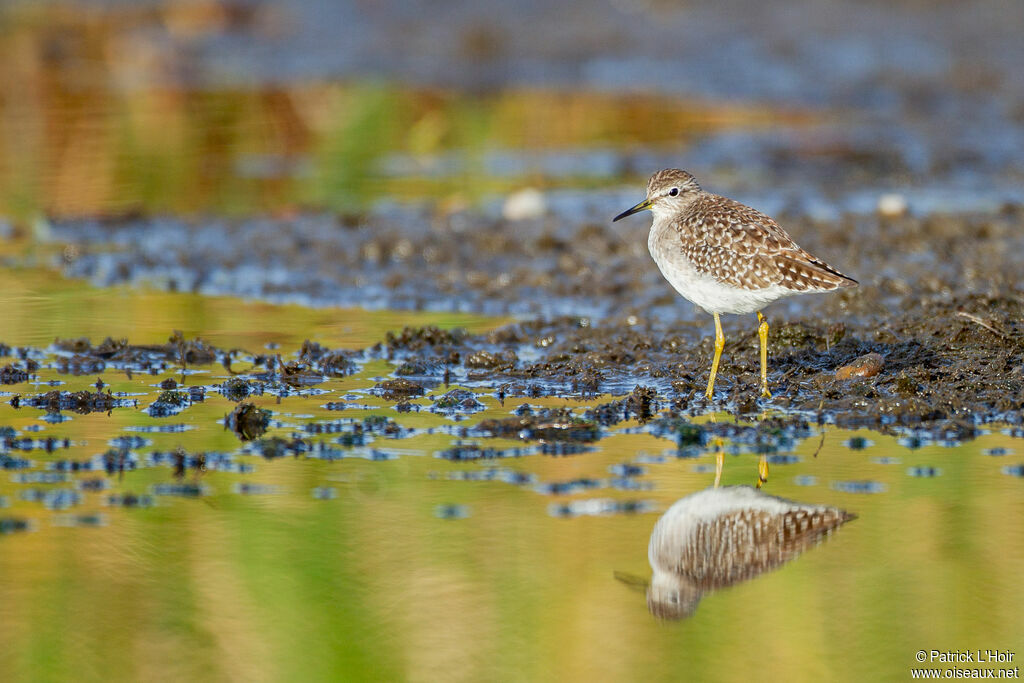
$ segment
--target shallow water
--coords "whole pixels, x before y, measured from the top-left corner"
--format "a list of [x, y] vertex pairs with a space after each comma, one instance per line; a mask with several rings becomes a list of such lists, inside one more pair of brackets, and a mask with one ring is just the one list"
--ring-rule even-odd
[[[371, 390], [395, 368], [380, 358], [360, 357], [356, 374], [285, 391], [272, 381], [249, 401], [274, 413], [266, 437], [298, 437], [312, 449], [290, 457], [264, 458], [221, 423], [236, 405], [214, 389], [230, 377], [219, 364], [128, 375], [110, 365], [98, 376], [131, 404], [95, 414], [62, 413], [62, 422], [23, 402], [34, 393], [90, 389], [97, 376], [59, 374], [53, 348], [41, 356], [35, 381], [3, 386], [0, 426], [11, 427], [2, 447], [0, 590], [0, 668], [8, 679], [347, 678], [727, 680], [757, 677], [854, 680], [905, 677], [919, 648], [1016, 648], [1024, 625], [1021, 453], [1024, 440], [995, 426], [965, 444], [917, 441], [814, 425], [766, 445], [727, 442], [686, 450], [633, 420], [607, 428], [580, 455], [546, 456], [539, 441], [488, 438], [463, 431], [487, 418], [509, 417], [520, 404], [582, 408], [607, 400], [509, 399], [479, 393], [480, 412], [430, 412], [445, 386], [411, 400], [412, 412], [400, 412]], [[275, 340], [285, 361], [295, 356], [304, 335], [335, 347], [366, 347], [403, 322], [486, 329], [502, 321], [468, 317], [299, 309], [177, 294], [97, 290], [40, 278], [37, 271], [5, 272], [0, 304], [9, 317], [3, 341], [12, 346], [47, 344], [52, 336], [126, 334], [135, 342], [160, 343], [175, 326], [261, 354], [260, 340]], [[840, 507], [858, 515], [824, 543], [773, 572], [704, 596], [692, 618], [672, 624], [649, 615], [644, 595], [616, 578], [616, 574], [650, 577], [646, 543], [659, 514], [679, 498], [714, 485], [714, 447], [726, 448], [723, 485], [756, 483], [758, 449], [770, 451], [767, 493], [799, 501]], [[164, 419], [145, 413], [165, 379], [206, 387], [205, 398]], [[206, 453], [205, 472], [189, 466], [176, 476], [173, 452], [180, 447], [190, 456]], [[455, 444], [492, 448], [486, 459], [452, 460]], [[124, 473], [107, 474], [97, 456], [112, 450], [129, 463]], [[374, 415], [398, 425], [389, 436]], [[246, 373], [244, 354], [232, 368]]]

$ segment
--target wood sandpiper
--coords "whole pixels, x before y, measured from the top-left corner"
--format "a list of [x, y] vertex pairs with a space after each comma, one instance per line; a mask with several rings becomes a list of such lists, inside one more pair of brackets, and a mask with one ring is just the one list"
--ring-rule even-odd
[[720, 320], [720, 313], [743, 314], [758, 312], [759, 326], [762, 397], [771, 398], [767, 382], [767, 341], [769, 326], [760, 310], [777, 299], [796, 294], [824, 292], [859, 284], [801, 248], [771, 217], [731, 199], [704, 191], [690, 173], [675, 168], [656, 172], [649, 180], [646, 199], [613, 218], [613, 222], [649, 208], [654, 216], [648, 239], [648, 248], [664, 277], [684, 297], [715, 317], [715, 351], [706, 392], [707, 400], [712, 400], [714, 383], [725, 342]]

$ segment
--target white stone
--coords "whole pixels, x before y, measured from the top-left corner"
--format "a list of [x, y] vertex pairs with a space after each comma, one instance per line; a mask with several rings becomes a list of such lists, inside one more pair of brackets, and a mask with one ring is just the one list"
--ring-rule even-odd
[[546, 214], [547, 204], [544, 196], [539, 190], [532, 188], [525, 188], [509, 195], [503, 205], [502, 214], [505, 219], [512, 221], [518, 221], [538, 218]]
[[906, 214], [908, 209], [908, 204], [906, 198], [902, 195], [898, 193], [885, 193], [879, 197], [877, 205], [877, 210], [880, 215], [891, 217], [898, 217]]

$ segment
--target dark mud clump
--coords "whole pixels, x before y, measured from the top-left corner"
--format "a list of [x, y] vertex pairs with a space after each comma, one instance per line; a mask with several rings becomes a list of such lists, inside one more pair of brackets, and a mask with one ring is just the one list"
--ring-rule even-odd
[[174, 390], [164, 390], [154, 402], [149, 405], [147, 411], [151, 417], [158, 418], [167, 417], [178, 413], [190, 403], [187, 395], [181, 392]]
[[473, 433], [485, 436], [544, 442], [592, 442], [600, 439], [600, 430], [596, 423], [591, 420], [575, 416], [567, 409], [544, 409], [533, 415], [515, 416], [506, 418], [483, 420], [473, 428]]
[[349, 375], [358, 371], [358, 365], [346, 354], [342, 352], [333, 352], [320, 358], [319, 363], [319, 367], [322, 373], [330, 377], [341, 377]]
[[489, 369], [510, 368], [514, 367], [518, 359], [514, 351], [506, 349], [498, 353], [493, 353], [487, 350], [479, 350], [466, 357], [464, 363], [466, 368], [479, 369]]
[[272, 414], [269, 410], [262, 409], [249, 402], [243, 402], [238, 404], [230, 414], [225, 417], [225, 427], [232, 430], [238, 437], [244, 441], [256, 439], [263, 435], [269, 425]]
[[399, 437], [407, 433], [409, 430], [403, 427], [393, 420], [384, 416], [378, 415], [372, 415], [363, 419], [361, 423], [364, 432], [389, 437]]
[[395, 374], [399, 376], [425, 376], [446, 368], [446, 364], [439, 361], [422, 359], [412, 359], [403, 363], [396, 368]]
[[237, 402], [241, 401], [251, 395], [258, 394], [263, 394], [263, 386], [261, 383], [238, 377], [232, 377], [217, 387], [220, 393], [227, 399]]
[[491, 447], [486, 447], [475, 444], [457, 444], [438, 453], [438, 457], [447, 460], [455, 462], [465, 462], [481, 460], [490, 460], [511, 457], [508, 451]]
[[157, 362], [180, 362], [186, 364], [204, 365], [215, 362], [218, 358], [216, 349], [200, 339], [186, 340], [180, 331], [175, 331], [164, 345], [132, 345], [125, 339], [115, 339], [108, 337], [97, 346], [93, 346], [88, 338], [70, 339], [55, 339], [54, 348], [86, 358], [98, 359], [116, 363], [150, 367]]
[[[110, 412], [116, 408], [135, 406], [135, 401], [126, 399], [120, 399], [109, 393], [84, 391], [72, 392], [65, 392], [54, 390], [46, 393], [28, 397], [20, 400], [18, 404], [45, 410], [49, 413], [58, 413], [62, 411], [68, 411], [83, 414], [95, 412]], [[11, 405], [15, 405], [13, 398]]]
[[658, 399], [657, 390], [651, 387], [636, 386], [632, 392], [623, 399], [601, 404], [586, 412], [586, 417], [593, 420], [602, 426], [611, 426], [627, 420], [634, 419], [643, 424], [652, 418], [660, 409], [661, 403]]
[[328, 349], [315, 342], [305, 340], [301, 348], [298, 359], [308, 367], [315, 369], [321, 374], [330, 377], [343, 377], [352, 374], [358, 370], [358, 363], [353, 359], [359, 354], [356, 352]]
[[389, 348], [410, 351], [418, 351], [427, 348], [437, 349], [450, 348], [460, 345], [467, 335], [464, 331], [459, 329], [451, 330], [443, 330], [434, 326], [426, 326], [417, 328], [407, 327], [397, 333], [387, 332], [385, 343]]
[[309, 452], [313, 447], [310, 441], [299, 438], [286, 438], [278, 436], [274, 436], [253, 441], [251, 445], [253, 451], [267, 460], [286, 457], [297, 457], [302, 454]]
[[375, 394], [388, 401], [393, 401], [417, 397], [424, 395], [426, 390], [422, 384], [403, 378], [398, 378], [378, 383], [373, 390]]
[[301, 360], [283, 362], [278, 355], [273, 362], [267, 362], [267, 371], [254, 374], [257, 379], [269, 382], [279, 382], [291, 387], [302, 387], [321, 383], [325, 380], [324, 373], [316, 370], [310, 362]]
[[435, 399], [430, 411], [435, 413], [462, 414], [474, 413], [485, 409], [485, 405], [479, 401], [474, 393], [465, 389], [454, 389]]
[[31, 375], [26, 371], [12, 364], [9, 364], [0, 369], [0, 383], [5, 385], [22, 383], [29, 381]]
[[70, 374], [76, 376], [100, 374], [106, 367], [106, 361], [78, 354], [68, 357], [58, 357], [55, 361], [55, 368], [59, 374]]

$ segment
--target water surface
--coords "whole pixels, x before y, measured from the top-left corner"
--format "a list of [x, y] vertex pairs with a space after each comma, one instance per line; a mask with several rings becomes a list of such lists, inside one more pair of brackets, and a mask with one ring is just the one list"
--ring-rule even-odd
[[[136, 402], [104, 413], [62, 413], [62, 422], [36, 408], [10, 406], [10, 397], [91, 388], [97, 377], [60, 374], [53, 349], [38, 356], [37, 380], [5, 386], [0, 415], [5, 436], [0, 574], [0, 668], [8, 679], [381, 679], [564, 679], [731, 680], [763, 676], [860, 680], [905, 676], [919, 648], [1015, 648], [1022, 630], [1021, 439], [995, 426], [965, 444], [918, 441], [811, 424], [808, 432], [774, 442], [766, 492], [798, 501], [841, 507], [858, 515], [823, 544], [771, 573], [705, 596], [691, 619], [664, 623], [648, 613], [644, 595], [615, 578], [617, 573], [649, 578], [646, 543], [656, 520], [676, 499], [714, 485], [714, 447], [726, 448], [723, 485], [756, 483], [758, 457], [749, 444], [711, 443], [694, 451], [632, 420], [609, 427], [579, 455], [546, 455], [538, 441], [473, 437], [463, 430], [485, 419], [507, 417], [522, 403], [582, 410], [603, 400], [477, 398], [484, 409], [473, 414], [433, 412], [444, 385], [410, 401], [412, 412], [399, 412], [372, 389], [395, 370], [383, 359], [363, 357], [355, 374], [285, 391], [272, 383], [248, 401], [273, 412], [267, 435], [310, 444], [307, 452], [267, 460], [221, 423], [236, 405], [213, 388], [231, 378], [219, 364], [131, 376], [111, 366], [99, 376], [117, 396]], [[283, 359], [295, 358], [303, 334], [335, 347], [358, 348], [380, 340], [399, 314], [297, 309], [180, 294], [113, 292], [41, 281], [31, 272], [7, 273], [2, 306], [10, 314], [4, 342], [45, 347], [50, 336], [113, 333], [156, 344], [175, 326], [261, 354], [260, 339], [275, 339]], [[162, 419], [144, 413], [167, 379], [207, 388], [204, 400]], [[402, 314], [402, 321], [486, 329], [500, 320]], [[174, 450], [206, 455], [206, 470], [175, 473]], [[96, 457], [114, 449], [138, 467], [109, 475]], [[453, 445], [490, 447], [485, 459], [451, 460]], [[116, 300], [117, 317], [99, 313]]]

